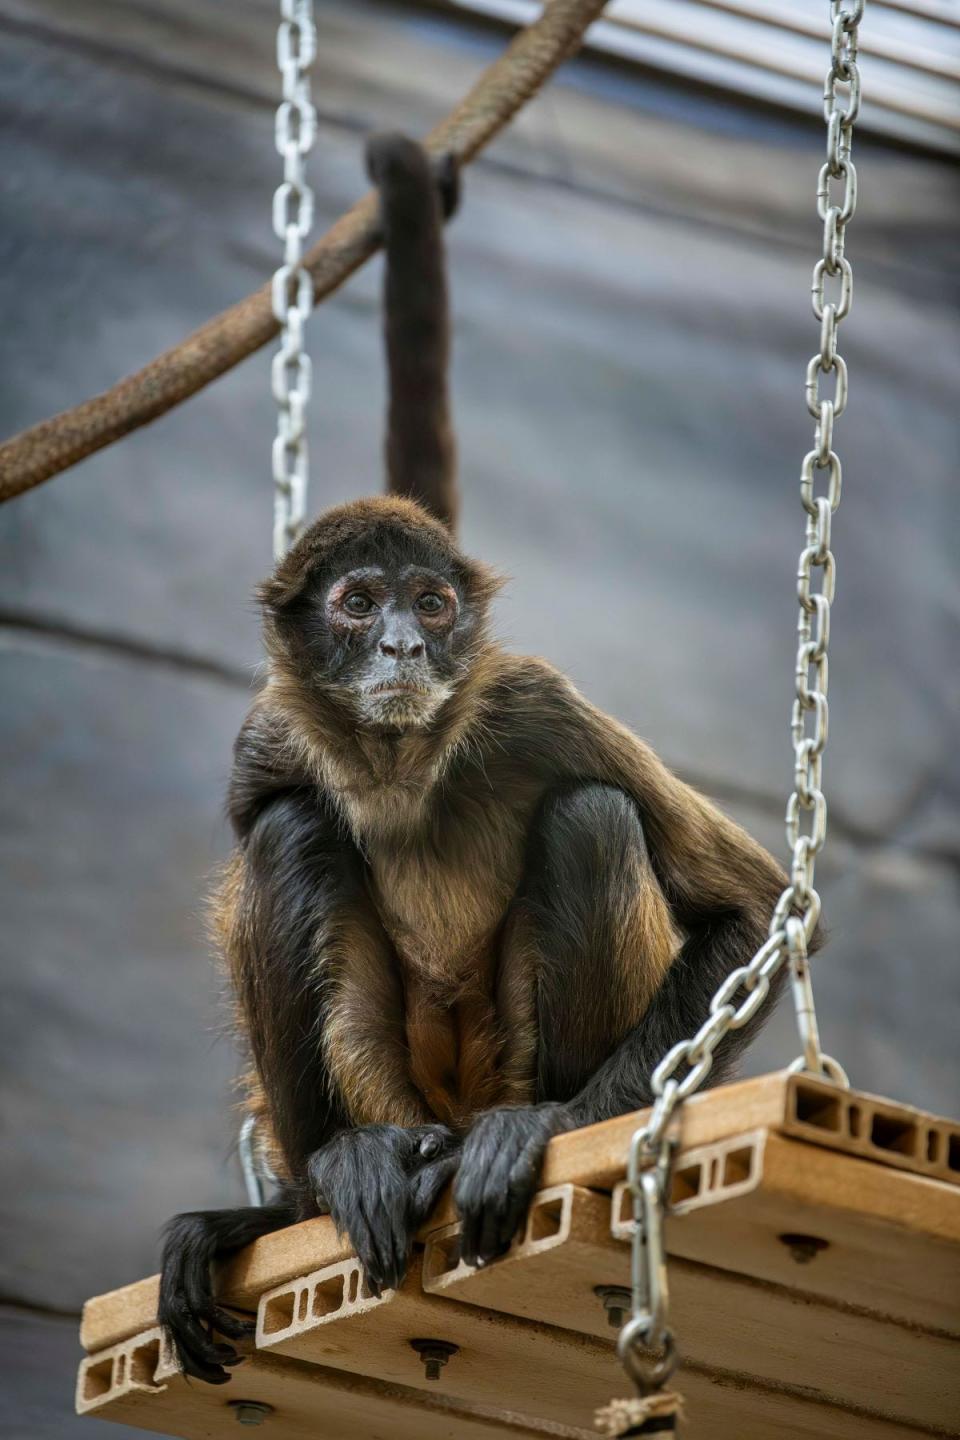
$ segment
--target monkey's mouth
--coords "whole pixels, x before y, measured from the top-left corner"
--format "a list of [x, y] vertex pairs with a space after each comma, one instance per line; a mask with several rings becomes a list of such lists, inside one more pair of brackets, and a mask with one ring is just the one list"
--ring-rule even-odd
[[427, 687], [410, 682], [398, 681], [385, 681], [371, 688], [367, 693], [374, 696], [381, 697], [396, 695], [412, 695], [425, 696], [431, 693]]

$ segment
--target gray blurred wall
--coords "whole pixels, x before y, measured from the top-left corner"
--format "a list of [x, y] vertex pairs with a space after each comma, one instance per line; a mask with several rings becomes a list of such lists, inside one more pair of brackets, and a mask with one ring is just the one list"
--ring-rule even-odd
[[[818, 336], [807, 293], [820, 233], [813, 202], [823, 134], [813, 126], [671, 85], [666, 79], [577, 62], [468, 173], [464, 210], [450, 233], [466, 545], [514, 577], [498, 616], [511, 646], [546, 654], [782, 855], [782, 809], [788, 787], [799, 460], [812, 441], [801, 381]], [[84, 1298], [155, 1270], [159, 1226], [176, 1209], [239, 1200], [230, 1086], [235, 1066], [203, 926], [203, 894], [228, 842], [220, 811], [232, 739], [247, 705], [259, 648], [251, 588], [270, 565], [268, 356], [261, 353], [174, 413], [0, 512], [3, 1034], [3, 1386], [2, 1434], [28, 1438], [121, 1432], [70, 1418], [77, 1313]], [[841, 339], [852, 377], [849, 410], [837, 426], [845, 496], [835, 523], [838, 587], [831, 655], [830, 840], [819, 873], [831, 943], [815, 963], [823, 1039], [860, 1087], [956, 1114], [960, 968], [958, 680], [957, 174], [947, 161], [858, 140], [861, 206], [847, 236], [857, 290]], [[272, 140], [274, 6], [267, 0], [84, 0], [0, 0], [2, 434], [10, 433], [111, 384], [263, 281], [276, 261], [268, 205], [279, 167]], [[362, 135], [384, 124], [423, 133], [462, 93], [503, 37], [415, 8], [341, 0], [322, 4], [315, 91], [323, 120], [313, 167], [320, 229], [363, 193]], [[316, 508], [378, 487], [382, 388], [375, 264], [320, 309], [309, 327], [314, 366], [312, 503]], [[786, 1009], [755, 1047], [749, 1069], [778, 1068], [798, 1050]]]

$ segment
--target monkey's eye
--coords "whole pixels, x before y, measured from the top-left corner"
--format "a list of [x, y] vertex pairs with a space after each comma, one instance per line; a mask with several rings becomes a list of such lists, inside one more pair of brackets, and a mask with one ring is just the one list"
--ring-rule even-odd
[[426, 592], [417, 599], [416, 608], [427, 614], [437, 614], [443, 609], [445, 603], [443, 597], [435, 592]]
[[374, 608], [373, 603], [368, 596], [361, 592], [352, 592], [344, 598], [343, 607], [350, 615], [361, 617], [371, 614]]

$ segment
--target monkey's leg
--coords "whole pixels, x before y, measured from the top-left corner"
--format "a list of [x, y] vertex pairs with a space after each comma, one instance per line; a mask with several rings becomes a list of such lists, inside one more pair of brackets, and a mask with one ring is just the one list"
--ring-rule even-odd
[[213, 1265], [261, 1237], [294, 1222], [299, 1217], [297, 1197], [290, 1190], [276, 1203], [266, 1206], [186, 1213], [175, 1217], [167, 1227], [162, 1263], [158, 1318], [172, 1339], [182, 1370], [189, 1375], [213, 1384], [223, 1384], [231, 1378], [224, 1367], [236, 1364], [242, 1358], [233, 1346], [214, 1341], [214, 1332], [236, 1341], [254, 1332], [256, 1323], [238, 1319], [219, 1306], [214, 1299]]
[[631, 799], [615, 788], [592, 782], [549, 795], [532, 829], [523, 886], [506, 932], [508, 949], [501, 957], [501, 972], [532, 963], [536, 974], [537, 1105], [492, 1111], [480, 1117], [466, 1138], [454, 1196], [463, 1224], [462, 1252], [468, 1263], [486, 1262], [507, 1248], [524, 1218], [538, 1181], [545, 1147], [554, 1134], [598, 1119], [611, 1098], [601, 1085], [590, 1106], [580, 1103], [580, 1093], [638, 1025], [679, 950], [681, 939], [650, 863], [640, 817]]

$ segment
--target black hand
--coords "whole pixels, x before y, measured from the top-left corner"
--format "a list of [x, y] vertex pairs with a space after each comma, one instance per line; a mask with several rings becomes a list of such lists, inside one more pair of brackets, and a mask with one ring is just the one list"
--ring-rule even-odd
[[402, 1284], [414, 1236], [454, 1166], [455, 1139], [450, 1132], [440, 1125], [410, 1128], [383, 1125], [343, 1131], [309, 1159], [308, 1176], [317, 1204], [330, 1212], [340, 1232], [348, 1235], [361, 1263], [367, 1284], [375, 1296]]
[[539, 1180], [545, 1146], [554, 1135], [573, 1127], [573, 1119], [562, 1105], [548, 1104], [539, 1106], [494, 1110], [480, 1117], [466, 1138], [453, 1196], [461, 1221], [461, 1256], [470, 1265], [484, 1264], [505, 1252], [524, 1221]]

